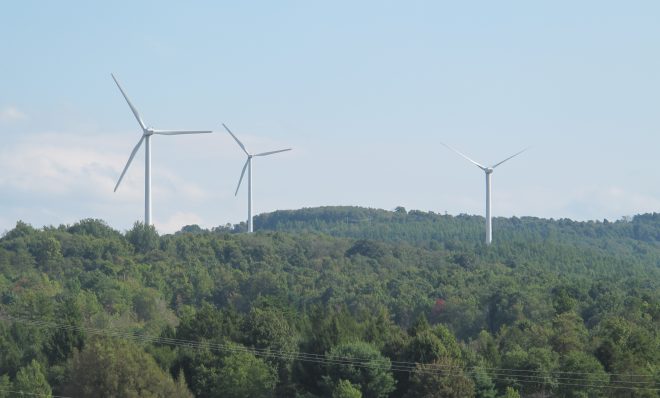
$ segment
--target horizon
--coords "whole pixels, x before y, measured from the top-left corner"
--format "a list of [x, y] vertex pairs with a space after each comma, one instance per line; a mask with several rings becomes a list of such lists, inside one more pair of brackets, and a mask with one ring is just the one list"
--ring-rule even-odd
[[[384, 211], [390, 213], [395, 213], [398, 207], [404, 207], [407, 214], [411, 212], [420, 212], [431, 215], [443, 217], [477, 217], [485, 220], [484, 215], [463, 213], [456, 214], [442, 213], [431, 211], [427, 211], [416, 209], [409, 209], [402, 206], [398, 206], [392, 209], [387, 209], [349, 205], [321, 205], [323, 206], [307, 207], [295, 209], [279, 209], [254, 215], [255, 219], [259, 216], [279, 212], [295, 212], [299, 211], [329, 208], [351, 208], [372, 211]], [[632, 222], [634, 218], [640, 216], [660, 214], [656, 212], [648, 212], [623, 216], [617, 219], [591, 219], [581, 220], [569, 218], [565, 218], [539, 217], [531, 215], [513, 216], [497, 216], [493, 217], [494, 221], [498, 219], [532, 219], [551, 222], [568, 221], [579, 223], [594, 223], [599, 224], [623, 222]], [[36, 229], [42, 229], [66, 227], [70, 227], [84, 220], [93, 220], [102, 222], [110, 228], [121, 233], [125, 233], [133, 228], [137, 222], [144, 224], [142, 220], [135, 220], [128, 228], [119, 228], [113, 225], [106, 220], [91, 217], [89, 218], [82, 218], [69, 223], [36, 226], [22, 220], [16, 220], [14, 224], [11, 228], [0, 230], [0, 239], [16, 227], [20, 221]], [[197, 226], [206, 231], [211, 231], [215, 228], [229, 226], [235, 227], [247, 224], [245, 219], [235, 223], [229, 222], [212, 225], [188, 224], [182, 225], [179, 229], [171, 231], [161, 231], [154, 225], [155, 230], [161, 235], [172, 235], [176, 233], [181, 232], [184, 227]], [[259, 233], [259, 228], [254, 230]]]

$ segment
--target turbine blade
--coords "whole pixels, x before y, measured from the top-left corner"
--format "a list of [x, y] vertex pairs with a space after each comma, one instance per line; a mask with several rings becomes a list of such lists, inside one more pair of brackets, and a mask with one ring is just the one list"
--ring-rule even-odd
[[143, 130], [147, 129], [145, 124], [141, 118], [137, 110], [133, 105], [122, 88], [118, 81], [112, 73], [111, 75], [112, 77], [128, 104], [132, 111], [135, 117], [142, 128]]
[[493, 169], [505, 162], [511, 159], [528, 150], [530, 148], [528, 147], [524, 149], [505, 159], [496, 164], [491, 167]]
[[483, 170], [486, 171], [487, 168], [484, 166], [473, 160], [459, 151], [441, 142], [442, 145], [453, 151], [459, 155], [477, 166]]
[[235, 196], [236, 196], [241, 185], [242, 180], [244, 176], [245, 172], [249, 162], [250, 162], [250, 158], [249, 157], [246, 161], [241, 173], [238, 184], [236, 189]]
[[115, 193], [117, 189], [121, 182], [131, 163], [141, 145], [144, 140], [145, 136], [143, 135], [134, 148], [126, 164], [114, 189]]
[[152, 130], [153, 134], [168, 135], [172, 135], [193, 134], [201, 134], [212, 133], [212, 131], [186, 131], [166, 130]]
[[266, 152], [253, 155], [254, 156], [265, 156], [277, 153], [293, 150], [291, 148], [287, 148], [287, 149], [278, 150], [274, 151]]
[[225, 128], [238, 144], [246, 154], [247, 155], [249, 156], [249, 154], [242, 142], [238, 139], [224, 123], [222, 123], [223, 127]]

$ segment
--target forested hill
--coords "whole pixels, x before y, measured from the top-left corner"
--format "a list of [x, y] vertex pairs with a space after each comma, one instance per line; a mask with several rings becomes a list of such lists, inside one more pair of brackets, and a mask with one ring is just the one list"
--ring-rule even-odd
[[660, 277], [657, 215], [638, 216], [629, 221], [586, 223], [532, 219], [497, 219], [495, 243], [488, 248], [481, 243], [482, 218], [353, 208], [321, 208], [261, 215], [256, 234], [236, 233], [242, 226], [219, 227], [209, 231], [191, 225], [170, 236], [138, 223], [123, 233], [98, 220], [83, 220], [75, 224], [37, 229], [21, 222], [0, 238], [0, 397], [20, 396], [17, 392], [74, 397], [363, 397], [367, 398], [404, 397], [660, 397]]
[[[485, 219], [480, 216], [462, 215], [454, 216], [414, 210], [408, 211], [400, 206], [393, 211], [347, 206], [331, 206], [294, 210], [284, 210], [261, 214], [255, 217], [255, 230], [261, 230], [295, 232], [320, 232], [334, 236], [389, 241], [403, 241], [417, 245], [424, 245], [441, 243], [445, 245], [474, 246], [483, 243]], [[568, 219], [553, 220], [533, 217], [509, 218], [497, 217], [493, 219], [494, 243], [527, 242], [544, 242], [565, 243], [578, 246], [594, 246], [603, 247], [613, 244], [613, 250], [628, 250], [640, 243], [655, 245], [660, 244], [660, 213], [633, 216], [612, 222], [606, 220], [581, 222]]]

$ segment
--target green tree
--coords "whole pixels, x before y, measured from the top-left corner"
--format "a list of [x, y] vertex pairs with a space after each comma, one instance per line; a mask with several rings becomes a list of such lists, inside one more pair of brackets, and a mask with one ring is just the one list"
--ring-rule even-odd
[[[314, 308], [308, 312], [306, 326], [307, 331], [306, 341], [302, 342], [300, 350], [318, 355], [324, 355], [337, 345], [361, 338], [361, 326], [345, 307], [335, 308], [319, 307]], [[308, 390], [320, 394], [323, 387], [320, 382], [326, 370], [322, 364], [296, 362], [295, 367], [296, 380]]]
[[501, 398], [521, 398], [520, 394], [513, 388], [511, 387], [506, 387], [506, 389], [504, 395], [501, 396]]
[[410, 387], [405, 397], [414, 398], [471, 398], [475, 396], [475, 386], [471, 379], [464, 374], [462, 369], [458, 362], [448, 357], [443, 357], [429, 364], [417, 364], [410, 381]]
[[26, 395], [38, 395], [46, 397], [52, 397], [52, 389], [45, 377], [43, 369], [39, 362], [32, 360], [28, 365], [20, 369], [13, 384], [13, 390], [23, 393]]
[[125, 340], [118, 340], [94, 338], [87, 343], [82, 351], [74, 353], [70, 366], [71, 377], [69, 382], [64, 389], [64, 395], [80, 397], [94, 397], [105, 398], [116, 397], [183, 398], [192, 398], [192, 394], [188, 390], [184, 384], [174, 382], [171, 377], [160, 369], [153, 358], [139, 347], [132, 343]]
[[332, 398], [362, 398], [362, 394], [359, 388], [355, 386], [347, 380], [341, 380], [338, 381], [332, 393]]
[[[507, 369], [526, 370], [534, 373], [536, 377], [533, 383], [530, 379], [525, 385], [525, 392], [529, 392], [550, 393], [557, 385], [557, 374], [556, 372], [559, 367], [559, 355], [548, 347], [539, 348], [535, 347], [525, 350], [517, 346], [503, 355], [502, 367]], [[514, 376], [507, 378], [506, 384], [511, 385], [515, 385], [520, 381]]]
[[269, 352], [276, 353], [275, 356], [265, 358], [266, 362], [270, 363], [277, 369], [279, 382], [278, 391], [278, 395], [292, 395], [294, 390], [291, 384], [291, 378], [293, 359], [284, 355], [279, 355], [279, 353], [296, 353], [298, 348], [297, 334], [281, 312], [275, 308], [267, 308], [265, 309], [253, 308], [245, 318], [242, 329], [244, 333], [246, 345]]
[[57, 239], [51, 235], [42, 232], [35, 236], [31, 239], [30, 246], [30, 251], [34, 257], [37, 263], [37, 266], [46, 270], [52, 270], [55, 264], [61, 262], [62, 258], [61, 245]]
[[553, 321], [553, 333], [551, 340], [554, 350], [561, 354], [565, 354], [571, 351], [576, 351], [583, 350], [586, 344], [588, 336], [588, 332], [584, 325], [582, 318], [574, 312], [564, 312], [556, 316]]
[[264, 398], [274, 396], [277, 379], [276, 371], [266, 363], [249, 352], [245, 352], [237, 351], [223, 358], [221, 367], [217, 370], [217, 383], [213, 387], [213, 397], [242, 398]]
[[605, 371], [601, 363], [596, 358], [586, 353], [577, 351], [567, 354], [562, 360], [562, 371], [574, 378], [578, 378], [578, 381], [572, 381], [565, 385], [559, 385], [558, 391], [561, 396], [568, 398], [587, 398], [599, 396], [603, 389], [596, 386], [609, 384], [609, 376]]
[[478, 367], [473, 369], [472, 374], [472, 379], [475, 385], [475, 390], [476, 398], [494, 398], [497, 394], [493, 381], [491, 377], [486, 370], [482, 367]]
[[0, 398], [11, 398], [14, 390], [12, 388], [12, 384], [10, 379], [8, 375], [4, 374], [4, 375], [0, 376]]
[[325, 355], [328, 360], [335, 360], [342, 357], [344, 362], [327, 365], [327, 374], [324, 382], [330, 391], [340, 380], [347, 380], [353, 384], [359, 386], [364, 398], [376, 398], [387, 397], [395, 388], [395, 382], [390, 370], [391, 364], [390, 360], [386, 358], [374, 347], [368, 343], [359, 341], [340, 344]]
[[153, 225], [146, 225], [140, 221], [134, 223], [133, 228], [126, 233], [126, 238], [133, 246], [138, 253], [145, 253], [158, 248], [160, 239], [158, 233]]
[[16, 224], [15, 228], [7, 232], [3, 238], [9, 240], [23, 237], [27, 237], [36, 233], [36, 231], [31, 225], [19, 220]]

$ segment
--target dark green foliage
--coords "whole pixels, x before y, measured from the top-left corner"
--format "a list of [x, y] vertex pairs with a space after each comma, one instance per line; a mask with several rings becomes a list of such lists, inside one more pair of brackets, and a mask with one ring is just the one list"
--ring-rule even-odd
[[350, 257], [352, 256], [359, 255], [371, 258], [377, 260], [381, 258], [386, 255], [386, 250], [382, 244], [373, 241], [367, 240], [358, 240], [346, 251], [346, 255]]
[[460, 365], [448, 357], [444, 357], [427, 364], [418, 364], [415, 369], [412, 375], [409, 389], [406, 395], [407, 398], [473, 398], [475, 395], [475, 389], [474, 382], [464, 374]]
[[586, 353], [578, 351], [574, 351], [566, 355], [562, 360], [562, 370], [569, 373], [564, 374], [570, 378], [578, 375], [582, 376], [582, 381], [579, 383], [574, 382], [570, 384], [580, 384], [582, 385], [559, 385], [558, 392], [563, 396], [569, 398], [585, 398], [597, 396], [603, 391], [595, 386], [603, 384], [607, 384], [610, 380], [601, 363], [594, 357]]
[[332, 391], [333, 389], [340, 380], [347, 380], [360, 389], [363, 397], [368, 398], [383, 398], [388, 396], [395, 388], [395, 382], [390, 371], [390, 360], [382, 356], [380, 352], [370, 344], [359, 341], [354, 342], [343, 343], [333, 348], [326, 354], [326, 358], [331, 359], [352, 358], [360, 362], [363, 365], [359, 366], [352, 363], [338, 363], [327, 366], [327, 373], [325, 380], [328, 390]]
[[140, 253], [146, 253], [159, 247], [159, 237], [154, 227], [150, 225], [146, 225], [140, 222], [136, 222], [133, 228], [127, 232], [126, 236], [127, 240], [131, 243], [136, 251]]
[[[69, 369], [83, 365], [96, 385], [110, 386], [91, 371], [112, 367], [112, 358], [119, 353], [127, 369], [105, 372], [127, 378], [125, 396], [135, 396], [144, 385], [157, 381], [171, 390], [153, 393], [188, 396], [186, 384], [196, 397], [235, 396], [313, 397], [330, 396], [469, 396], [492, 398], [499, 395], [587, 397], [657, 396], [656, 391], [643, 388], [660, 381], [660, 214], [650, 214], [614, 222], [580, 222], [527, 218], [495, 219], [496, 239], [491, 247], [482, 245], [483, 218], [463, 215], [451, 216], [401, 209], [392, 212], [348, 207], [332, 207], [260, 215], [256, 220], [257, 234], [237, 234], [244, 226], [227, 226], [206, 230], [192, 225], [173, 235], [159, 236], [153, 228], [138, 223], [123, 235], [99, 220], [87, 219], [70, 226], [36, 229], [22, 222], [0, 239], [0, 376], [0, 390], [13, 388], [22, 370], [21, 381], [36, 363], [56, 396], [75, 387]], [[115, 340], [119, 345], [99, 346], [98, 335], [119, 332], [147, 336], [143, 342], [122, 347], [125, 337]], [[350, 361], [329, 361], [339, 355], [381, 365], [362, 367]], [[453, 368], [452, 374], [428, 370], [440, 365]], [[608, 388], [628, 382], [631, 390]], [[568, 380], [562, 372], [575, 372], [577, 380]], [[130, 374], [146, 372], [139, 381]]]

